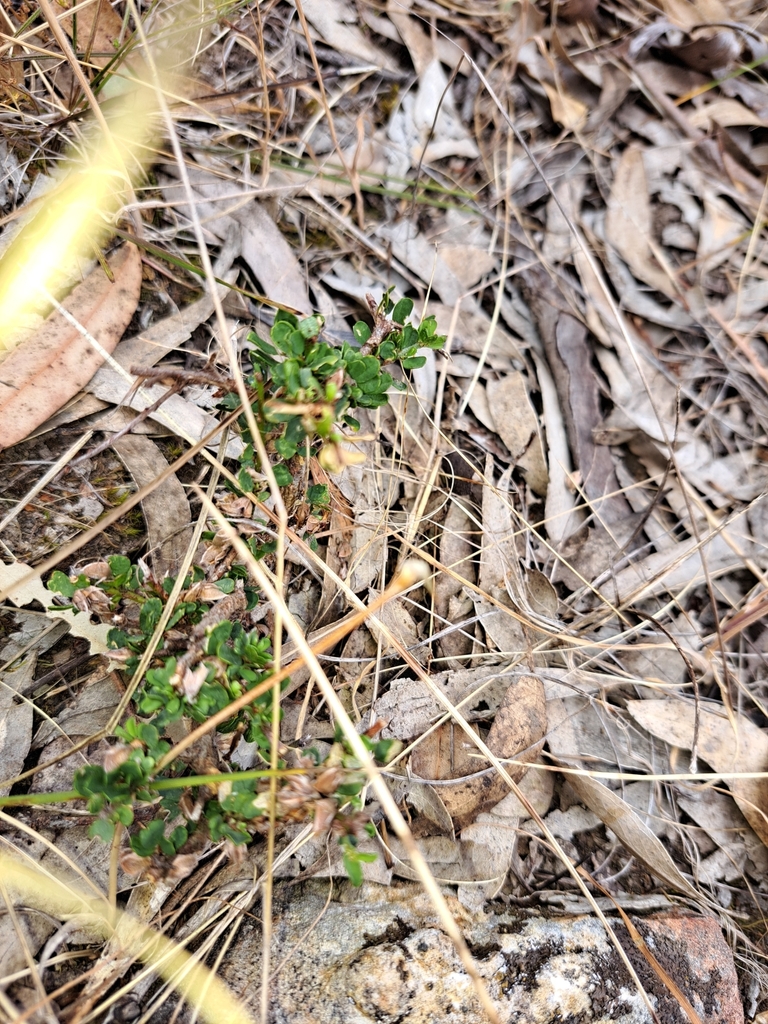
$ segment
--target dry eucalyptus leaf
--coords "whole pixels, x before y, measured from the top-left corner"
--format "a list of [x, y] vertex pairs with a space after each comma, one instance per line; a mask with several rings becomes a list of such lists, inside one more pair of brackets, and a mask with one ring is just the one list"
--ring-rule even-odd
[[489, 409], [494, 420], [495, 428], [516, 463], [521, 469], [531, 489], [541, 495], [546, 495], [548, 476], [537, 416], [531, 403], [523, 375], [515, 370], [504, 374], [498, 381], [489, 381], [486, 386]]
[[[162, 580], [165, 575], [177, 576], [192, 536], [191, 515], [185, 489], [174, 474], [155, 487], [140, 503], [146, 520], [152, 566], [155, 579]], [[168, 464], [156, 444], [146, 436], [133, 434], [118, 439], [112, 446], [140, 489], [150, 484], [168, 468]]]
[[538, 614], [553, 618], [557, 617], [559, 602], [558, 594], [551, 582], [543, 573], [536, 569], [531, 568], [526, 570], [525, 577], [525, 584], [529, 605], [532, 611]]
[[[697, 756], [708, 763], [715, 772], [768, 772], [768, 735], [744, 716], [736, 715], [733, 723], [723, 711], [719, 714], [701, 707], [697, 708], [692, 704], [669, 700], [628, 701], [627, 709], [634, 719], [650, 733], [671, 745], [691, 750], [698, 717]], [[768, 847], [768, 778], [750, 779], [726, 779], [735, 801], [757, 835]]]
[[[108, 2], [97, 2], [85, 5], [77, 3], [76, 29], [74, 15], [68, 15], [60, 18], [61, 25], [70, 36], [76, 49], [88, 53], [88, 63], [100, 68], [106, 67], [115, 57], [116, 46], [122, 34], [124, 21]], [[72, 9], [76, 4], [76, 0], [66, 0], [58, 6]]]
[[596, 16], [599, 0], [561, 0], [561, 2], [553, 5], [553, 9], [556, 10], [558, 18], [570, 24], [580, 21], [592, 22], [596, 20]]
[[[743, 863], [746, 856], [753, 863], [747, 868], [754, 878], [760, 881], [768, 875], [768, 850], [759, 840], [732, 799], [723, 793], [708, 789], [677, 796], [677, 804], [701, 829], [691, 831], [691, 839], [701, 845], [714, 843], [737, 863]], [[701, 854], [707, 852], [706, 847]]]
[[[377, 719], [384, 719], [387, 723], [382, 732], [382, 737], [408, 740], [421, 735], [445, 713], [445, 708], [419, 679], [401, 678], [392, 681], [387, 692], [374, 703], [373, 711]], [[497, 673], [485, 667], [461, 669], [435, 673], [430, 677], [433, 685], [441, 690], [452, 704], [457, 705], [461, 702], [461, 714], [469, 721], [489, 718], [500, 707], [509, 686], [511, 674], [501, 669]]]
[[651, 244], [653, 237], [653, 217], [642, 146], [632, 145], [626, 148], [619, 160], [607, 209], [605, 226], [606, 238], [627, 263], [632, 272], [638, 279], [664, 294], [674, 296], [674, 290], [668, 276], [652, 259]]
[[635, 810], [615, 793], [589, 775], [573, 773], [568, 775], [568, 782], [581, 800], [617, 835], [626, 849], [668, 885], [698, 900], [698, 893], [680, 872], [662, 843], [650, 829], [643, 823]]
[[[33, 707], [29, 701], [16, 701], [16, 694], [21, 693], [30, 688], [35, 672], [37, 656], [31, 651], [16, 669], [3, 673], [3, 685], [0, 689], [0, 781], [15, 777], [22, 769], [29, 750], [32, 734]], [[0, 784], [0, 795], [6, 796], [12, 787]]]
[[[500, 759], [534, 760], [541, 749], [546, 731], [546, 705], [542, 683], [536, 676], [524, 675], [513, 681], [506, 693], [487, 738], [488, 749]], [[420, 778], [432, 780], [461, 779], [485, 769], [487, 763], [465, 732], [453, 723], [446, 723], [428, 736], [419, 744], [411, 758], [411, 772]], [[450, 785], [439, 785], [439, 796], [459, 830], [476, 819], [478, 814], [496, 805], [509, 791], [508, 785], [500, 775], [494, 771]], [[519, 781], [528, 769], [523, 765], [507, 765], [507, 771], [515, 782]]]
[[[473, 604], [463, 591], [462, 579], [474, 584], [477, 574], [477, 567], [474, 560], [476, 545], [472, 537], [473, 525], [462, 500], [455, 499], [450, 502], [443, 522], [440, 543], [440, 559], [443, 566], [461, 578], [457, 579], [447, 572], [438, 572], [434, 585], [435, 608], [440, 620], [437, 629], [441, 631], [448, 626], [445, 620], [459, 627], [462, 618], [469, 618], [472, 614]], [[471, 652], [473, 644], [471, 625], [465, 632], [458, 628], [443, 635], [438, 642], [441, 657], [446, 659], [461, 658]], [[459, 668], [462, 662], [449, 660], [445, 663], [451, 668]]]
[[[35, 333], [20, 343], [2, 363], [2, 381], [0, 385], [0, 449], [16, 444], [52, 415], [86, 385], [103, 361], [102, 354], [56, 309]], [[138, 305], [142, 274], [139, 250], [132, 243], [126, 243], [112, 255], [108, 262], [114, 281], [110, 280], [99, 265], [67, 297], [61, 304], [108, 353], [112, 352], [129, 324]]]

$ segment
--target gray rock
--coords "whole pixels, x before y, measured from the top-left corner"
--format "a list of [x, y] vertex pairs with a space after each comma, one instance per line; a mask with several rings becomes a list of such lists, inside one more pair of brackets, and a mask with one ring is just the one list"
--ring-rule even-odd
[[[333, 901], [326, 907], [328, 883], [313, 880], [296, 886], [282, 885], [276, 889], [272, 958], [273, 971], [270, 1024], [486, 1024], [472, 986], [426, 895], [417, 884], [405, 883], [384, 887], [366, 883], [358, 890], [345, 883], [335, 887]], [[551, 1024], [554, 1020], [576, 1024], [652, 1024], [652, 1018], [602, 925], [594, 917], [505, 910], [498, 913], [471, 912], [449, 895], [450, 909], [466, 937], [503, 1024]], [[632, 919], [651, 950], [692, 1004], [704, 1024], [744, 1024], [733, 960], [716, 921], [681, 910]], [[222, 974], [229, 984], [257, 1009], [261, 954], [260, 924], [246, 922], [230, 948]], [[689, 1019], [633, 943], [621, 921], [611, 921], [654, 1006], [661, 1024], [684, 1024]]]

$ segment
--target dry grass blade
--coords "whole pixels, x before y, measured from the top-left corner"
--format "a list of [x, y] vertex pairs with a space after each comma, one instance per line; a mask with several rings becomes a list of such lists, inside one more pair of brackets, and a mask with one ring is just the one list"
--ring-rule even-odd
[[175, 984], [206, 1021], [214, 1022], [225, 1018], [239, 1024], [249, 1024], [252, 1019], [224, 985], [201, 964], [196, 963], [190, 968], [192, 956], [172, 941], [123, 912], [116, 911], [104, 901], [95, 900], [76, 890], [73, 886], [50, 875], [44, 876], [33, 868], [7, 855], [0, 855], [0, 862], [5, 883], [29, 905], [64, 918], [76, 917], [106, 934], [115, 933], [121, 945], [137, 958], [147, 961], [162, 975]]

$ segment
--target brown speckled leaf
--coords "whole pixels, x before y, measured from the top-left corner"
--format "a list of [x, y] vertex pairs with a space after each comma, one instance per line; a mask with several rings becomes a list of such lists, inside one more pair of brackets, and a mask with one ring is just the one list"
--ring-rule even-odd
[[[546, 703], [541, 679], [532, 675], [522, 675], [509, 686], [487, 738], [488, 747], [497, 757], [533, 761], [540, 751], [546, 731]], [[460, 727], [447, 722], [428, 736], [418, 745], [411, 758], [411, 770], [417, 777], [433, 780], [461, 779], [484, 769], [488, 764]], [[439, 795], [459, 831], [474, 820], [478, 814], [494, 806], [510, 791], [505, 780], [495, 772], [459, 781], [454, 785], [438, 786]], [[519, 781], [528, 769], [523, 765], [508, 765], [507, 770], [514, 781]]]
[[[81, 332], [58, 312], [54, 311], [35, 334], [20, 344], [0, 365], [0, 449], [16, 444], [57, 411], [86, 385], [103, 361], [102, 357]], [[129, 324], [138, 304], [141, 282], [141, 261], [138, 248], [127, 242], [108, 260], [114, 279], [112, 283], [99, 265], [61, 304], [99, 343], [104, 350], [111, 353]]]

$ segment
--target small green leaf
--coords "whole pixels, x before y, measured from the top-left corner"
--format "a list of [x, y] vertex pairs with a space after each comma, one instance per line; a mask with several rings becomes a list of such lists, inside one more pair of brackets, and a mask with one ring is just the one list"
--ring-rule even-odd
[[353, 327], [353, 334], [355, 338], [359, 343], [361, 345], [368, 341], [372, 333], [370, 327], [364, 322], [357, 322]]
[[163, 606], [160, 598], [150, 598], [144, 604], [141, 609], [139, 623], [139, 627], [142, 633], [148, 636], [152, 634], [162, 613]]
[[327, 484], [310, 485], [307, 489], [307, 502], [310, 506], [319, 507], [324, 507], [330, 504], [330, 491]]
[[130, 845], [134, 852], [140, 856], [149, 856], [155, 851], [164, 835], [165, 823], [163, 819], [155, 819], [130, 839]]
[[116, 555], [106, 558], [113, 576], [114, 577], [126, 575], [130, 572], [131, 566], [130, 559], [122, 555]]
[[400, 362], [404, 369], [414, 369], [423, 367], [426, 363], [426, 357], [418, 356], [420, 357], [413, 357], [404, 359]]
[[235, 588], [235, 580], [225, 577], [215, 582], [215, 586], [225, 594], [232, 594]]
[[107, 819], [101, 818], [97, 818], [90, 826], [88, 830], [89, 837], [98, 838], [107, 843], [111, 843], [115, 832], [115, 824]]
[[399, 300], [392, 311], [391, 319], [400, 324], [404, 324], [406, 320], [411, 313], [413, 309], [414, 304], [412, 299], [404, 297]]
[[277, 464], [273, 469], [276, 481], [279, 487], [289, 486], [293, 481], [293, 477], [285, 464]]
[[275, 323], [271, 331], [271, 338], [280, 349], [283, 350], [283, 345], [293, 332], [294, 329], [293, 325], [284, 321]]
[[380, 364], [379, 360], [373, 356], [363, 356], [351, 360], [347, 365], [347, 370], [351, 377], [359, 384], [363, 383], [376, 378], [379, 372]]
[[286, 438], [278, 438], [275, 442], [275, 448], [280, 456], [286, 460], [291, 458], [297, 453], [297, 446]]
[[78, 588], [72, 580], [64, 573], [55, 569], [46, 585], [49, 590], [55, 593], [59, 593], [68, 598], [72, 597]]
[[309, 339], [316, 338], [319, 334], [324, 324], [324, 318], [318, 315], [314, 315], [305, 318], [298, 323], [298, 329], [305, 339]]

